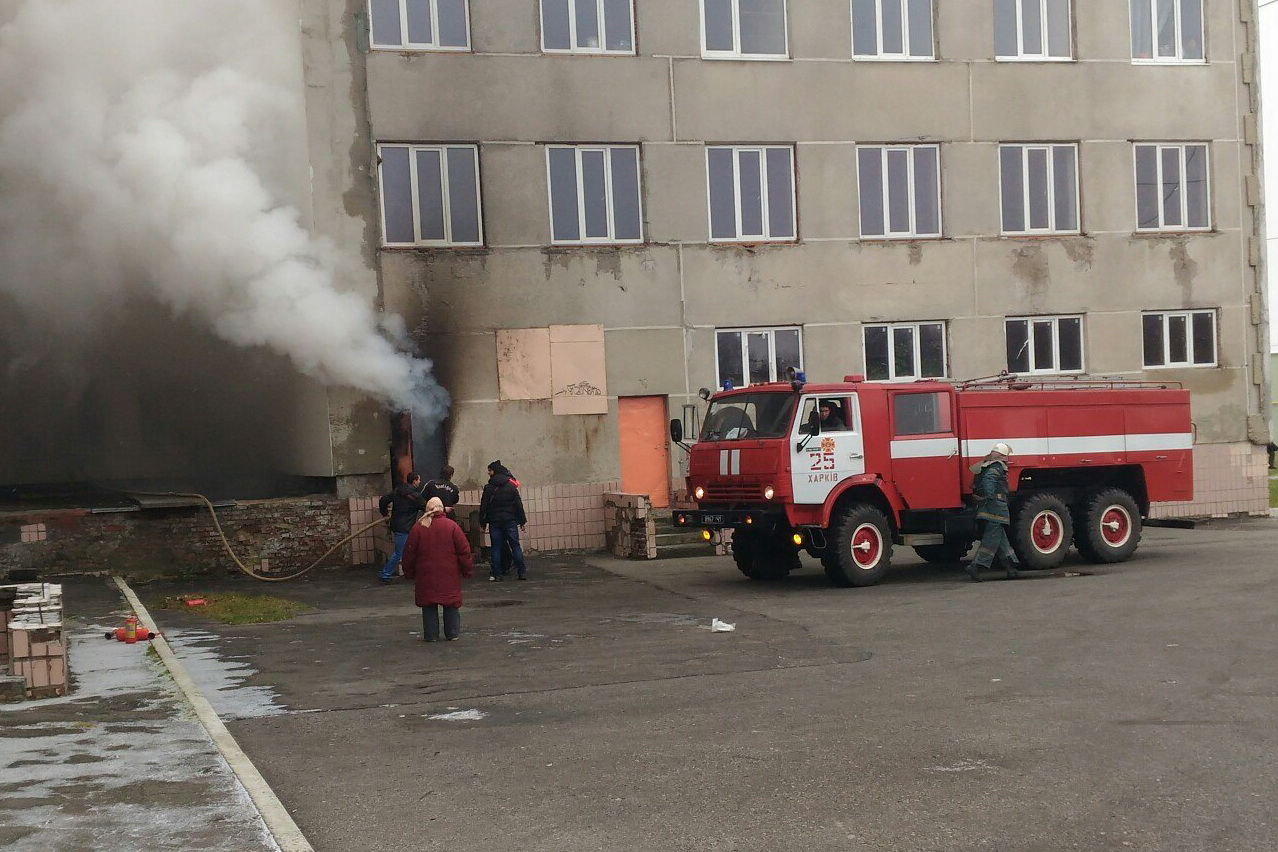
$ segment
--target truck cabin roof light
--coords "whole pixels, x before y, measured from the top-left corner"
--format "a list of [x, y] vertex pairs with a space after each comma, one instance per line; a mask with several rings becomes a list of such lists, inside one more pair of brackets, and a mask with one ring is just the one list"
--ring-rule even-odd
[[865, 376], [861, 374], [844, 375], [843, 381], [847, 383], [857, 383], [865, 381]]
[[722, 386], [722, 391], [730, 391], [734, 389], [733, 383], [731, 379], [724, 379]]

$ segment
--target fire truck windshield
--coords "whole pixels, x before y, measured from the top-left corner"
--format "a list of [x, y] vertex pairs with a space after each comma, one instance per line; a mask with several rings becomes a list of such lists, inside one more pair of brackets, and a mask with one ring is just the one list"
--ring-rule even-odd
[[710, 403], [700, 437], [700, 441], [727, 441], [764, 438], [776, 438], [785, 436], [789, 428], [796, 397], [789, 393], [768, 392], [764, 393], [737, 395]]

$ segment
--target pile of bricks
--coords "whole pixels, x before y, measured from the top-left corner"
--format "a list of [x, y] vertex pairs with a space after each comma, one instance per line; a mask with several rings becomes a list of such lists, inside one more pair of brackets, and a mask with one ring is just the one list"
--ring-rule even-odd
[[5, 626], [0, 643], [0, 700], [8, 701], [54, 697], [67, 694], [68, 674], [62, 628], [62, 592], [60, 584], [29, 583], [0, 587], [0, 619]]
[[630, 559], [655, 559], [657, 554], [655, 521], [650, 500], [647, 495], [612, 492], [603, 495], [608, 550], [615, 556]]

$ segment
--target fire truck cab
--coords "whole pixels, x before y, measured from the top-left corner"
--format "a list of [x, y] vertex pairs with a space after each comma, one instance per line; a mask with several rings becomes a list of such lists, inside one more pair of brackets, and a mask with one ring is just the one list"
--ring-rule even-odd
[[[977, 536], [970, 466], [1001, 440], [1012, 448], [1008, 474], [1012, 520], [1008, 534], [1024, 567], [1042, 569], [1059, 566], [1073, 543], [1086, 560], [1118, 563], [1133, 555], [1152, 502], [1192, 500], [1192, 430], [1188, 392], [1174, 385], [1139, 382], [1072, 380], [1025, 381], [1013, 376], [961, 384], [946, 382], [870, 383], [849, 375], [840, 383], [806, 384], [800, 375], [792, 381], [730, 389], [710, 396], [699, 438], [689, 449], [687, 487], [698, 508], [672, 512], [676, 526], [731, 532], [732, 555], [739, 569], [750, 579], [780, 579], [799, 566], [800, 551], [819, 559], [831, 581], [840, 586], [870, 586], [889, 569], [894, 545], [910, 546], [927, 562], [958, 562]], [[673, 421], [672, 438], [682, 441], [682, 423]]]

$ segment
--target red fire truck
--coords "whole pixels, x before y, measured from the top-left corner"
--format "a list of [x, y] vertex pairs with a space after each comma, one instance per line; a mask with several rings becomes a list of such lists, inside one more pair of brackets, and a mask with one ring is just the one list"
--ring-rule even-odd
[[[792, 381], [750, 386], [711, 394], [698, 442], [689, 447], [688, 490], [698, 509], [672, 512], [676, 526], [731, 532], [731, 551], [738, 568], [752, 580], [780, 579], [798, 567], [802, 550], [820, 560], [830, 581], [844, 587], [876, 584], [889, 569], [894, 545], [910, 546], [928, 562], [958, 562], [977, 538], [969, 464], [984, 457], [997, 441], [1010, 445], [1011, 541], [1025, 568], [1044, 569], [1060, 565], [1072, 544], [1091, 562], [1121, 562], [1135, 551], [1152, 502], [1192, 500], [1192, 430], [1189, 393], [1177, 385], [1130, 381], [1053, 380], [1029, 381], [1012, 375], [970, 382], [875, 383], [847, 375], [842, 383], [807, 384], [800, 373]], [[671, 422], [672, 439], [682, 442], [682, 422]]]

